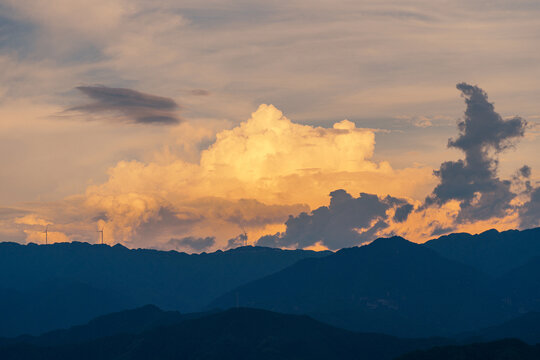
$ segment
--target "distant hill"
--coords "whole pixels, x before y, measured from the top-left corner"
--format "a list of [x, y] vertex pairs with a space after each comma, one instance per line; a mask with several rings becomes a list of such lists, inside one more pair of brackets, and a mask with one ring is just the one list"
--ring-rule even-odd
[[[539, 336], [540, 313], [530, 313], [503, 324], [462, 335], [460, 340], [438, 338], [408, 339], [373, 333], [357, 333], [329, 326], [305, 316], [279, 314], [262, 310], [239, 308], [216, 313], [201, 313], [185, 315], [172, 311], [164, 311], [152, 305], [139, 308], [101, 316], [84, 325], [75, 326], [69, 329], [57, 330], [38, 336], [22, 336], [11, 339], [0, 339], [0, 358], [25, 360], [68, 359], [208, 359], [341, 359], [386, 360], [404, 354], [401, 360], [424, 359], [536, 359], [538, 347], [527, 346], [519, 341], [506, 339], [513, 337], [525, 339], [534, 345]], [[479, 343], [495, 339], [504, 341]], [[457, 346], [458, 342], [466, 345]]]
[[485, 359], [494, 360], [536, 360], [540, 359], [540, 345], [532, 346], [515, 339], [505, 339], [487, 343], [480, 343], [458, 346], [449, 346], [437, 347], [427, 350], [418, 350], [408, 354], [399, 357], [395, 360], [481, 360]]
[[260, 247], [243, 247], [227, 251], [190, 255], [173, 251], [131, 250], [122, 246], [92, 245], [84, 243], [67, 243], [47, 245], [0, 243], [0, 337], [34, 334], [84, 323], [99, 315], [154, 304], [163, 309], [185, 313], [243, 306], [293, 314], [306, 314], [331, 325], [355, 331], [386, 333], [403, 337], [448, 336], [494, 326], [529, 312], [540, 312], [540, 255], [537, 255], [540, 232], [538, 228], [522, 231], [490, 231], [477, 235], [453, 234], [419, 245], [398, 237], [379, 239], [368, 245], [333, 252], [294, 251]]
[[182, 315], [178, 312], [174, 311], [164, 311], [153, 305], [147, 305], [142, 307], [109, 314], [97, 317], [86, 324], [74, 326], [68, 329], [54, 330], [38, 336], [33, 336], [25, 335], [14, 338], [0, 338], [0, 346], [21, 343], [44, 346], [54, 346], [83, 343], [105, 337], [123, 334], [137, 334], [154, 328], [178, 323], [187, 319], [196, 318], [199, 314]]
[[499, 276], [509, 271], [514, 268], [524, 265], [533, 258], [540, 256], [540, 228], [535, 228], [521, 231], [515, 230], [500, 232], [493, 229], [477, 235], [472, 235], [465, 233], [457, 233], [448, 235], [426, 242], [425, 246], [437, 252], [444, 257], [470, 265], [488, 274], [495, 276]]
[[0, 336], [13, 336], [28, 333], [36, 334], [43, 331], [66, 327], [87, 321], [94, 316], [132, 307], [127, 301], [122, 301], [116, 292], [96, 288], [90, 285], [73, 280], [71, 281], [51, 281], [40, 284], [34, 288], [22, 290], [6, 289], [0, 289]]
[[540, 343], [540, 312], [531, 312], [500, 324], [471, 332], [462, 334], [457, 337], [462, 341], [469, 342], [492, 341], [507, 338], [513, 338], [518, 339], [532, 345]]
[[49, 330], [66, 327], [87, 321], [99, 315], [149, 304], [155, 304], [161, 308], [189, 312], [196, 311], [213, 299], [235, 287], [280, 270], [304, 258], [326, 256], [331, 252], [318, 252], [298, 250], [284, 250], [260, 247], [243, 247], [226, 251], [190, 255], [173, 251], [141, 250], [131, 250], [119, 245], [111, 246], [72, 242], [48, 245], [0, 243], [0, 320], [0, 336], [13, 336], [25, 333], [37, 334]]
[[467, 265], [446, 259], [427, 247], [409, 242], [399, 237], [379, 239], [366, 246], [341, 250], [327, 257], [306, 259], [276, 273], [242, 286], [219, 298], [210, 304], [210, 308], [230, 308], [238, 301], [242, 306], [258, 308], [287, 313], [306, 314], [333, 325], [353, 330], [386, 333], [398, 336], [419, 336], [446, 335], [462, 330], [490, 324], [499, 308], [492, 304], [487, 285], [491, 280], [479, 271]]
[[[154, 359], [166, 360], [171, 359], [204, 359], [208, 360], [239, 359], [294, 359], [298, 360], [337, 359], [388, 360], [415, 349], [424, 349], [439, 345], [447, 344], [448, 340], [438, 339], [401, 339], [385, 335], [356, 333], [332, 327], [316, 321], [306, 316], [284, 315], [261, 310], [240, 308], [183, 321], [167, 326], [160, 326], [138, 333], [127, 333], [99, 338], [86, 338], [90, 341], [80, 342], [80, 333], [92, 333], [100, 328], [96, 324], [104, 325], [112, 323], [117, 330], [126, 324], [118, 325], [118, 318], [138, 325], [147, 321], [134, 320], [128, 321], [127, 317], [140, 318], [140, 311], [127, 312], [82, 328], [74, 328], [62, 333], [52, 333], [47, 336], [49, 345], [40, 346], [35, 343], [22, 343], [0, 346], [0, 358], [4, 360], [93, 359], [121, 359], [125, 360]], [[154, 317], [156, 313], [152, 308], [142, 310], [148, 312]], [[64, 339], [78, 339], [75, 343], [66, 343]], [[58, 335], [61, 341], [53, 340]], [[110, 319], [116, 319], [116, 323]]]
[[498, 296], [516, 312], [523, 313], [533, 311], [540, 312], [540, 257], [535, 257], [525, 264], [514, 269], [501, 276], [494, 281], [493, 288], [496, 289]]

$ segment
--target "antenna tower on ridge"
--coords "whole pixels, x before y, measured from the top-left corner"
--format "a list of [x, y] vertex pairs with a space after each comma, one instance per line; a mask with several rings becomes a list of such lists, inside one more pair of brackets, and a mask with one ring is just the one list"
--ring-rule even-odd
[[248, 238], [247, 233], [245, 230], [245, 228], [241, 225], [240, 225], [242, 232], [241, 238], [243, 238], [243, 246], [247, 246], [247, 242]]
[[103, 229], [97, 231], [99, 233], [101, 233], [101, 244], [102, 244], [104, 243], [103, 238], [103, 230], [105, 228], [101, 228]]
[[45, 243], [47, 246], [48, 242], [48, 225], [47, 223], [45, 231], [42, 233], [45, 233]]

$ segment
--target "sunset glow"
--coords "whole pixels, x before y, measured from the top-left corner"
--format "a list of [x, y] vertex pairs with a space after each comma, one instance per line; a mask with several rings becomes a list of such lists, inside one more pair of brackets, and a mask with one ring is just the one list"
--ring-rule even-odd
[[[49, 225], [48, 242], [84, 241], [96, 244], [102, 228], [106, 244], [195, 252], [225, 249], [246, 244], [321, 250], [361, 245], [383, 236], [399, 235], [420, 243], [443, 234], [540, 226], [537, 199], [540, 164], [538, 134], [538, 54], [534, 32], [540, 29], [537, 17], [540, 7], [521, 4], [510, 10], [500, 2], [478, 15], [475, 2], [454, 2], [441, 10], [435, 1], [344, 3], [340, 4], [296, 2], [284, 7], [260, 6], [232, 2], [227, 6], [192, 2], [96, 1], [5, 1], [0, 1], [0, 29], [9, 29], [10, 37], [0, 36], [0, 127], [2, 174], [0, 181], [0, 234], [5, 241], [44, 243], [44, 228]], [[498, 20], [502, 10], [511, 16]]]

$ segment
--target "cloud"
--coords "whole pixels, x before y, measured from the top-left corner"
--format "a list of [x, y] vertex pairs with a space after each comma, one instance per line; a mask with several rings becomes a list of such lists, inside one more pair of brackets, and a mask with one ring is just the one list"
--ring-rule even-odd
[[448, 146], [459, 149], [465, 153], [465, 160], [449, 161], [442, 163], [440, 169], [435, 171], [435, 175], [439, 177], [440, 181], [431, 194], [425, 201], [426, 206], [435, 205], [442, 205], [452, 200], [460, 201], [460, 211], [456, 220], [461, 223], [488, 219], [492, 217], [503, 217], [510, 207], [510, 203], [516, 196], [510, 189], [511, 184], [510, 180], [500, 180], [497, 175], [498, 160], [497, 154], [512, 146], [515, 140], [524, 136], [526, 121], [518, 117], [506, 120], [494, 111], [493, 104], [488, 101], [487, 95], [483, 90], [476, 86], [461, 83], [456, 86], [462, 93], [467, 105], [464, 120], [458, 123], [460, 134], [457, 138], [449, 140]]
[[393, 219], [397, 222], [402, 222], [406, 221], [409, 215], [415, 207], [411, 204], [404, 204], [396, 209], [395, 212]]
[[215, 244], [215, 237], [206, 237], [202, 238], [189, 236], [190, 237], [186, 237], [179, 239], [171, 238], [167, 244], [178, 250], [179, 249], [183, 249], [188, 248], [195, 251], [201, 251], [207, 249], [211, 247]]
[[431, 236], [439, 236], [445, 234], [447, 234], [455, 230], [453, 229], [455, 228], [449, 227], [436, 226], [431, 233]]
[[[411, 198], [421, 188], [430, 189], [433, 179], [430, 168], [412, 168], [395, 170], [386, 162], [375, 162], [370, 159], [374, 153], [375, 137], [374, 131], [357, 128], [353, 122], [344, 120], [326, 128], [298, 124], [291, 121], [272, 105], [261, 105], [249, 119], [228, 130], [217, 132], [214, 140], [195, 161], [186, 161], [171, 148], [147, 162], [135, 161], [121, 161], [108, 170], [108, 180], [101, 184], [89, 186], [82, 198], [81, 211], [88, 213], [88, 218], [98, 220], [96, 226], [104, 227], [110, 241], [121, 242], [129, 246], [147, 246], [151, 238], [153, 247], [166, 248], [170, 238], [215, 236], [214, 249], [239, 245], [238, 240], [229, 244], [229, 240], [237, 238], [238, 231], [245, 228], [251, 241], [271, 232], [283, 231], [285, 222], [290, 215], [294, 216], [325, 204], [327, 200], [326, 194], [339, 187], [351, 192], [369, 191], [374, 194], [392, 193]], [[400, 209], [396, 218], [405, 218], [409, 208]], [[399, 202], [383, 205], [398, 209], [406, 203]], [[403, 177], [414, 178], [416, 182], [402, 182]]]
[[0, 207], [0, 220], [11, 219], [22, 216], [28, 213], [28, 211], [23, 209], [12, 208], [6, 207]]
[[0, 241], [13, 241], [20, 242], [24, 241], [27, 236], [24, 231], [24, 228], [20, 226], [20, 219], [29, 214], [29, 211], [22, 209], [4, 207], [0, 207]]
[[76, 88], [89, 98], [95, 101], [90, 103], [71, 107], [66, 111], [74, 111], [92, 114], [104, 113], [118, 115], [124, 121], [141, 124], [156, 124], [167, 125], [178, 124], [180, 120], [176, 113], [179, 108], [178, 104], [172, 99], [144, 93], [135, 90], [124, 88], [114, 88], [103, 86], [80, 86]]
[[227, 241], [227, 247], [225, 248], [229, 249], [247, 245], [248, 237], [245, 233], [242, 233], [232, 238]]
[[520, 175], [525, 178], [530, 178], [531, 174], [531, 168], [529, 166], [525, 165], [518, 170]]
[[540, 226], [540, 187], [538, 187], [531, 191], [531, 192], [529, 201], [524, 204], [519, 210], [520, 220], [520, 226], [523, 228], [529, 228], [533, 227]]
[[296, 216], [290, 216], [286, 223], [286, 232], [279, 234], [261, 237], [256, 244], [264, 246], [293, 247], [307, 248], [316, 244], [325, 246], [331, 249], [354, 246], [371, 240], [382, 230], [388, 227], [389, 210], [401, 209], [398, 219], [405, 219], [407, 214], [412, 210], [412, 206], [405, 200], [388, 196], [381, 198], [373, 194], [361, 193], [358, 198], [354, 198], [344, 190], [337, 190], [330, 193], [330, 205], [317, 208], [308, 214], [304, 212]]
[[200, 89], [193, 89], [189, 91], [189, 94], [196, 96], [206, 96], [210, 95], [210, 92], [208, 90]]
[[[215, 238], [208, 250], [239, 246], [245, 243], [273, 246], [334, 249], [364, 243], [378, 236], [397, 234], [416, 241], [428, 240], [435, 233], [448, 229], [477, 232], [495, 226], [501, 230], [518, 226], [517, 210], [503, 219], [491, 220], [495, 202], [507, 204], [514, 198], [509, 188], [517, 183], [498, 179], [493, 171], [494, 182], [508, 187], [509, 199], [500, 198], [501, 191], [483, 191], [471, 200], [471, 206], [482, 221], [456, 223], [455, 219], [465, 212], [461, 199], [450, 198], [415, 211], [421, 204], [420, 200], [438, 184], [430, 167], [392, 168], [387, 161], [374, 161], [376, 131], [357, 127], [353, 121], [345, 120], [335, 122], [330, 128], [304, 125], [291, 121], [273, 106], [263, 104], [245, 121], [237, 123], [227, 122], [211, 131], [207, 127], [202, 131], [197, 122], [186, 122], [170, 129], [169, 145], [141, 161], [120, 161], [109, 169], [105, 181], [87, 187], [84, 193], [59, 202], [43, 203], [28, 213], [51, 224], [67, 238], [82, 241], [96, 241], [96, 228], [105, 228], [105, 243], [119, 242], [131, 247], [176, 248], [182, 245], [169, 240]], [[509, 146], [511, 137], [505, 129], [499, 142], [488, 141], [483, 153], [491, 164], [491, 170], [496, 167], [496, 154]], [[41, 238], [41, 229], [31, 224], [31, 216], [19, 223], [13, 237], [25, 232], [28, 240]], [[516, 176], [530, 182], [530, 169], [523, 166]], [[207, 144], [199, 152], [193, 150], [202, 140]], [[448, 164], [467, 166], [467, 159]], [[245, 228], [248, 240], [237, 234]], [[462, 137], [469, 133], [467, 126], [463, 125]], [[474, 152], [460, 144], [466, 154]], [[459, 144], [460, 136], [450, 142]], [[357, 199], [349, 194], [361, 194]], [[331, 192], [330, 206], [327, 196]]]

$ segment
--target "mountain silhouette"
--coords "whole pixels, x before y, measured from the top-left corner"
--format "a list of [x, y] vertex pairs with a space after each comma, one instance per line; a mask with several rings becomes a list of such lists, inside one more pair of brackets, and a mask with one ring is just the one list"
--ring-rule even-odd
[[540, 345], [532, 346], [516, 339], [505, 339], [487, 343], [480, 343], [457, 346], [456, 345], [450, 346], [437, 347], [427, 350], [418, 350], [399, 357], [395, 360], [478, 360], [482, 359], [497, 360], [536, 360], [540, 359]]
[[514, 312], [520, 313], [536, 311], [540, 313], [540, 257], [535, 257], [523, 265], [516, 268], [497, 278], [492, 287], [496, 289], [498, 297], [502, 299]]
[[178, 312], [174, 311], [164, 311], [153, 305], [147, 305], [142, 307], [109, 314], [100, 316], [83, 325], [74, 326], [68, 329], [55, 330], [36, 336], [25, 335], [14, 338], [4, 338], [0, 339], [0, 345], [5, 345], [21, 343], [44, 346], [53, 346], [82, 343], [105, 337], [122, 334], [136, 334], [161, 326], [170, 325], [199, 316], [199, 314], [182, 315]]
[[477, 235], [472, 235], [465, 233], [456, 233], [448, 235], [426, 242], [426, 246], [447, 258], [464, 263], [477, 268], [486, 273], [495, 276], [499, 276], [509, 271], [514, 268], [524, 265], [534, 257], [540, 256], [540, 228], [535, 228], [521, 231], [515, 230], [500, 232], [493, 229]]
[[[0, 346], [0, 358], [4, 360], [53, 359], [57, 360], [70, 359], [122, 359], [127, 360], [150, 359], [210, 359], [341, 359], [386, 360], [416, 349], [426, 349], [434, 346], [448, 344], [449, 340], [439, 339], [401, 339], [386, 335], [356, 333], [326, 325], [305, 316], [279, 314], [261, 310], [238, 308], [193, 319], [181, 320], [176, 324], [160, 326], [138, 333], [124, 333], [98, 338], [85, 336], [87, 341], [81, 343], [81, 328], [73, 328], [63, 333], [56, 332], [48, 335], [48, 345], [39, 345], [35, 342], [22, 342]], [[120, 323], [125, 323], [127, 316], [139, 318], [141, 314], [141, 309], [113, 316], [118, 321], [119, 317], [123, 319]], [[103, 319], [92, 325], [88, 325], [84, 333], [88, 334], [111, 322]], [[146, 309], [142, 312], [151, 312], [151, 318], [155, 318], [155, 310]], [[127, 322], [140, 324], [148, 321], [132, 320]], [[72, 343], [66, 342], [66, 339], [76, 340]], [[117, 324], [114, 329], [125, 327]], [[55, 335], [59, 337], [60, 341], [54, 339]]]
[[104, 289], [100, 289], [86, 283], [78, 282], [74, 280], [66, 280], [48, 281], [38, 285], [34, 288], [18, 290], [4, 288], [0, 290], [0, 336], [11, 336], [28, 333], [39, 333], [46, 330], [67, 327], [71, 325], [84, 322], [95, 316], [108, 313], [130, 307], [128, 302], [122, 300], [117, 292]]
[[540, 343], [540, 312], [530, 312], [500, 324], [493, 326], [462, 334], [457, 337], [462, 341], [469, 342], [477, 341], [475, 342], [482, 342], [498, 340], [506, 338], [513, 338], [518, 339], [532, 345]]
[[[180, 311], [173, 316], [186, 317], [186, 313], [225, 309], [241, 306], [291, 314], [305, 314], [328, 324], [353, 331], [384, 333], [404, 337], [450, 336], [467, 333], [489, 341], [496, 338], [474, 332], [514, 320], [529, 312], [540, 312], [540, 257], [535, 254], [540, 229], [531, 229], [526, 231], [486, 232], [478, 235], [454, 234], [419, 245], [398, 237], [379, 239], [366, 246], [345, 249], [335, 252], [292, 251], [260, 247], [243, 247], [227, 251], [190, 255], [173, 251], [131, 250], [122, 246], [92, 245], [84, 243], [66, 243], [43, 246], [31, 244], [0, 243], [0, 337], [11, 337], [23, 334], [35, 335], [48, 331], [84, 323], [103, 314], [154, 304], [162, 309]], [[511, 336], [533, 343], [517, 331], [501, 331], [497, 338]], [[493, 244], [494, 251], [482, 251], [488, 244]]]
[[409, 242], [399, 236], [385, 239], [381, 238], [366, 246], [341, 250], [324, 258], [305, 259], [281, 271], [239, 287], [211, 303], [209, 308], [230, 308], [238, 301], [242, 306], [258, 308], [287, 313], [306, 314], [333, 325], [353, 330], [387, 333], [398, 336], [420, 336], [447, 335], [458, 331], [491, 324], [493, 312], [498, 309], [490, 303], [489, 290], [485, 288], [490, 279], [479, 271], [465, 264], [446, 259], [427, 247]]
[[193, 254], [179, 253], [175, 251], [131, 250], [122, 246], [94, 245], [74, 242], [47, 245], [0, 243], [0, 320], [0, 336], [14, 336], [25, 333], [38, 334], [52, 329], [63, 328], [82, 323], [102, 314], [153, 304], [165, 309], [187, 312], [197, 311], [213, 299], [235, 287], [284, 268], [303, 258], [325, 256], [330, 253], [298, 250], [287, 250], [259, 247], [245, 247], [211, 253]]

